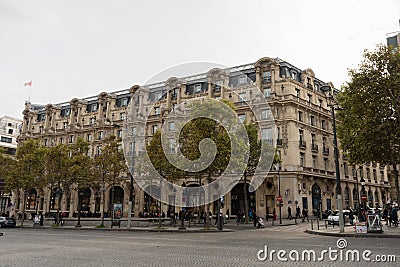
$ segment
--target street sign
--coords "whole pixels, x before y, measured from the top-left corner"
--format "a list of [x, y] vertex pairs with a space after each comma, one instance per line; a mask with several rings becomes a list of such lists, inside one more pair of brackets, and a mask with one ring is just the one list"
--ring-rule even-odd
[[280, 194], [277, 198], [278, 201], [281, 202], [282, 202], [282, 196]]
[[361, 200], [365, 202], [366, 200], [367, 202], [367, 196], [366, 195], [362, 195], [361, 198]]

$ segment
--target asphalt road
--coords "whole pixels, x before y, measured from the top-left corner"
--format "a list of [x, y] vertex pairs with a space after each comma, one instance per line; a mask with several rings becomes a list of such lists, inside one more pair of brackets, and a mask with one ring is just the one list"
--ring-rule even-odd
[[[338, 248], [337, 237], [316, 236], [303, 233], [301, 229], [297, 231], [292, 228], [279, 227], [273, 229], [269, 228], [219, 233], [159, 233], [137, 232], [117, 232], [92, 230], [34, 229], [0, 229], [5, 234], [0, 237], [0, 266], [139, 266], [287, 266], [400, 266], [400, 239], [366, 238], [346, 238], [347, 246]], [[347, 250], [358, 250], [360, 254], [360, 261], [345, 262]], [[287, 252], [280, 257], [288, 261], [280, 261], [276, 252], [272, 254], [272, 260], [268, 258], [263, 262], [264, 252], [266, 245], [268, 249], [268, 257], [272, 250], [282, 250]], [[376, 262], [376, 255], [396, 255], [395, 262]], [[306, 250], [316, 251], [316, 261], [309, 260]], [[364, 260], [361, 253], [369, 249], [372, 253]], [[292, 252], [296, 250], [299, 255], [299, 261], [296, 260], [296, 252]], [[344, 259], [340, 261], [341, 251]], [[328, 251], [322, 255], [323, 249]], [[304, 252], [304, 260], [301, 259]]]

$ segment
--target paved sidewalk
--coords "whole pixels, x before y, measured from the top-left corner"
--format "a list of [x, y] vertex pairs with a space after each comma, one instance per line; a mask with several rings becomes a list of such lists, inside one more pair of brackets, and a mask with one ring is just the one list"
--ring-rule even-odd
[[[172, 225], [163, 225], [159, 228], [157, 222], [149, 224], [148, 226], [132, 227], [128, 228], [126, 222], [122, 222], [120, 227], [117, 226], [100, 228], [95, 226], [85, 226], [82, 221], [82, 227], [68, 226], [65, 225], [61, 226], [33, 226], [33, 221], [25, 221], [23, 227], [20, 227], [20, 221], [17, 221], [17, 227], [23, 228], [38, 229], [64, 229], [87, 230], [110, 231], [131, 231], [154, 232], [197, 232], [201, 233], [208, 232], [221, 232], [215, 227], [214, 220], [210, 223], [208, 231], [205, 229], [204, 224], [195, 223], [191, 222], [192, 223], [185, 222], [185, 227], [183, 228], [180, 227], [180, 222], [175, 225], [175, 227]], [[222, 232], [227, 232], [247, 230], [254, 230], [259, 229], [254, 227], [253, 221], [249, 221], [249, 223], [240, 223], [238, 226], [234, 219], [225, 221]], [[288, 226], [296, 227], [297, 225], [296, 220], [290, 220], [282, 219], [282, 223], [281, 225], [279, 219], [273, 222], [272, 220], [264, 221], [265, 225], [264, 229], [268, 228], [273, 229], [284, 228]]]
[[345, 225], [344, 233], [340, 233], [338, 225], [333, 226], [329, 224], [326, 228], [324, 223], [320, 224], [319, 231], [316, 224], [314, 222], [313, 229], [311, 229], [311, 223], [309, 228], [305, 232], [310, 234], [330, 236], [346, 237], [350, 237], [373, 238], [400, 238], [400, 227], [393, 227], [395, 226], [390, 227], [383, 224], [383, 233], [355, 233], [355, 227], [350, 225]]

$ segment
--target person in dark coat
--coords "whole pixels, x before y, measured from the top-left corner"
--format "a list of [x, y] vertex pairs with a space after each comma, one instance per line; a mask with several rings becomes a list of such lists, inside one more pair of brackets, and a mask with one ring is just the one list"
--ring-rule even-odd
[[257, 216], [255, 210], [253, 213], [253, 223], [254, 227], [257, 227]]

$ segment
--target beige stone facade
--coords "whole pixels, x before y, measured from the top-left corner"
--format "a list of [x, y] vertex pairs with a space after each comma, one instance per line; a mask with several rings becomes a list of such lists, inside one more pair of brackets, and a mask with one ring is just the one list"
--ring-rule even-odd
[[[260, 90], [269, 103], [269, 108], [259, 110], [261, 117], [259, 134], [262, 139], [274, 145], [282, 160], [281, 168], [274, 167], [259, 188], [247, 194], [249, 209], [255, 209], [260, 216], [272, 215], [274, 208], [278, 214], [277, 197], [280, 193], [283, 199], [282, 213], [285, 217], [290, 206], [294, 215], [296, 206], [312, 211], [336, 208], [336, 182], [334, 156], [332, 120], [329, 107], [325, 97], [319, 89], [328, 83], [319, 80], [311, 69], [302, 70], [280, 59], [262, 58], [256, 62], [223, 70], [213, 69], [206, 73], [180, 79], [171, 78], [164, 82], [146, 86], [150, 91], [150, 96], [161, 100], [153, 107], [141, 107], [144, 100], [134, 94], [140, 87], [134, 86], [130, 89], [108, 93], [104, 92], [91, 98], [79, 99], [74, 98], [69, 102], [42, 106], [27, 104], [24, 113], [21, 141], [31, 138], [39, 139], [46, 147], [61, 143], [74, 143], [79, 136], [91, 143], [91, 155], [98, 153], [104, 138], [110, 135], [122, 136], [122, 127], [127, 115], [127, 107], [130, 102], [139, 108], [151, 108], [149, 118], [144, 134], [149, 137], [163, 123], [163, 119], [171, 109], [188, 99], [196, 97], [208, 97], [229, 100], [236, 105], [239, 119], [250, 123], [255, 122], [254, 110], [250, 110], [244, 102], [256, 102], [254, 90]], [[389, 179], [385, 166], [366, 164], [359, 169], [350, 165], [341, 152], [339, 160], [343, 203], [345, 208], [358, 208], [361, 176], [366, 180], [365, 190], [369, 193], [369, 206], [382, 206], [389, 201], [390, 191]], [[49, 189], [36, 188], [29, 197], [27, 210], [48, 212], [54, 210], [57, 195]], [[92, 188], [85, 193], [84, 210], [89, 210], [93, 213], [100, 212], [105, 204], [105, 210], [109, 209], [111, 186], [106, 189], [104, 205], [100, 197], [100, 193]], [[237, 210], [244, 207], [243, 180], [225, 196], [224, 213], [235, 214]], [[135, 183], [134, 188], [134, 212], [136, 217], [141, 212], [150, 212], [158, 207], [156, 202]], [[122, 174], [120, 185], [114, 188], [114, 193], [118, 195], [118, 202], [122, 205], [126, 217], [128, 207], [130, 178], [127, 174]], [[61, 209], [71, 216], [77, 211], [77, 192], [67, 196], [63, 195]], [[193, 178], [188, 177], [184, 180], [188, 186], [195, 186], [200, 183]], [[162, 204], [162, 211], [180, 210], [166, 204]], [[269, 129], [266, 125], [273, 119], [276, 127]], [[22, 210], [21, 202], [16, 199], [16, 203], [21, 203], [15, 210]], [[194, 208], [194, 213], [198, 213], [200, 208]]]

